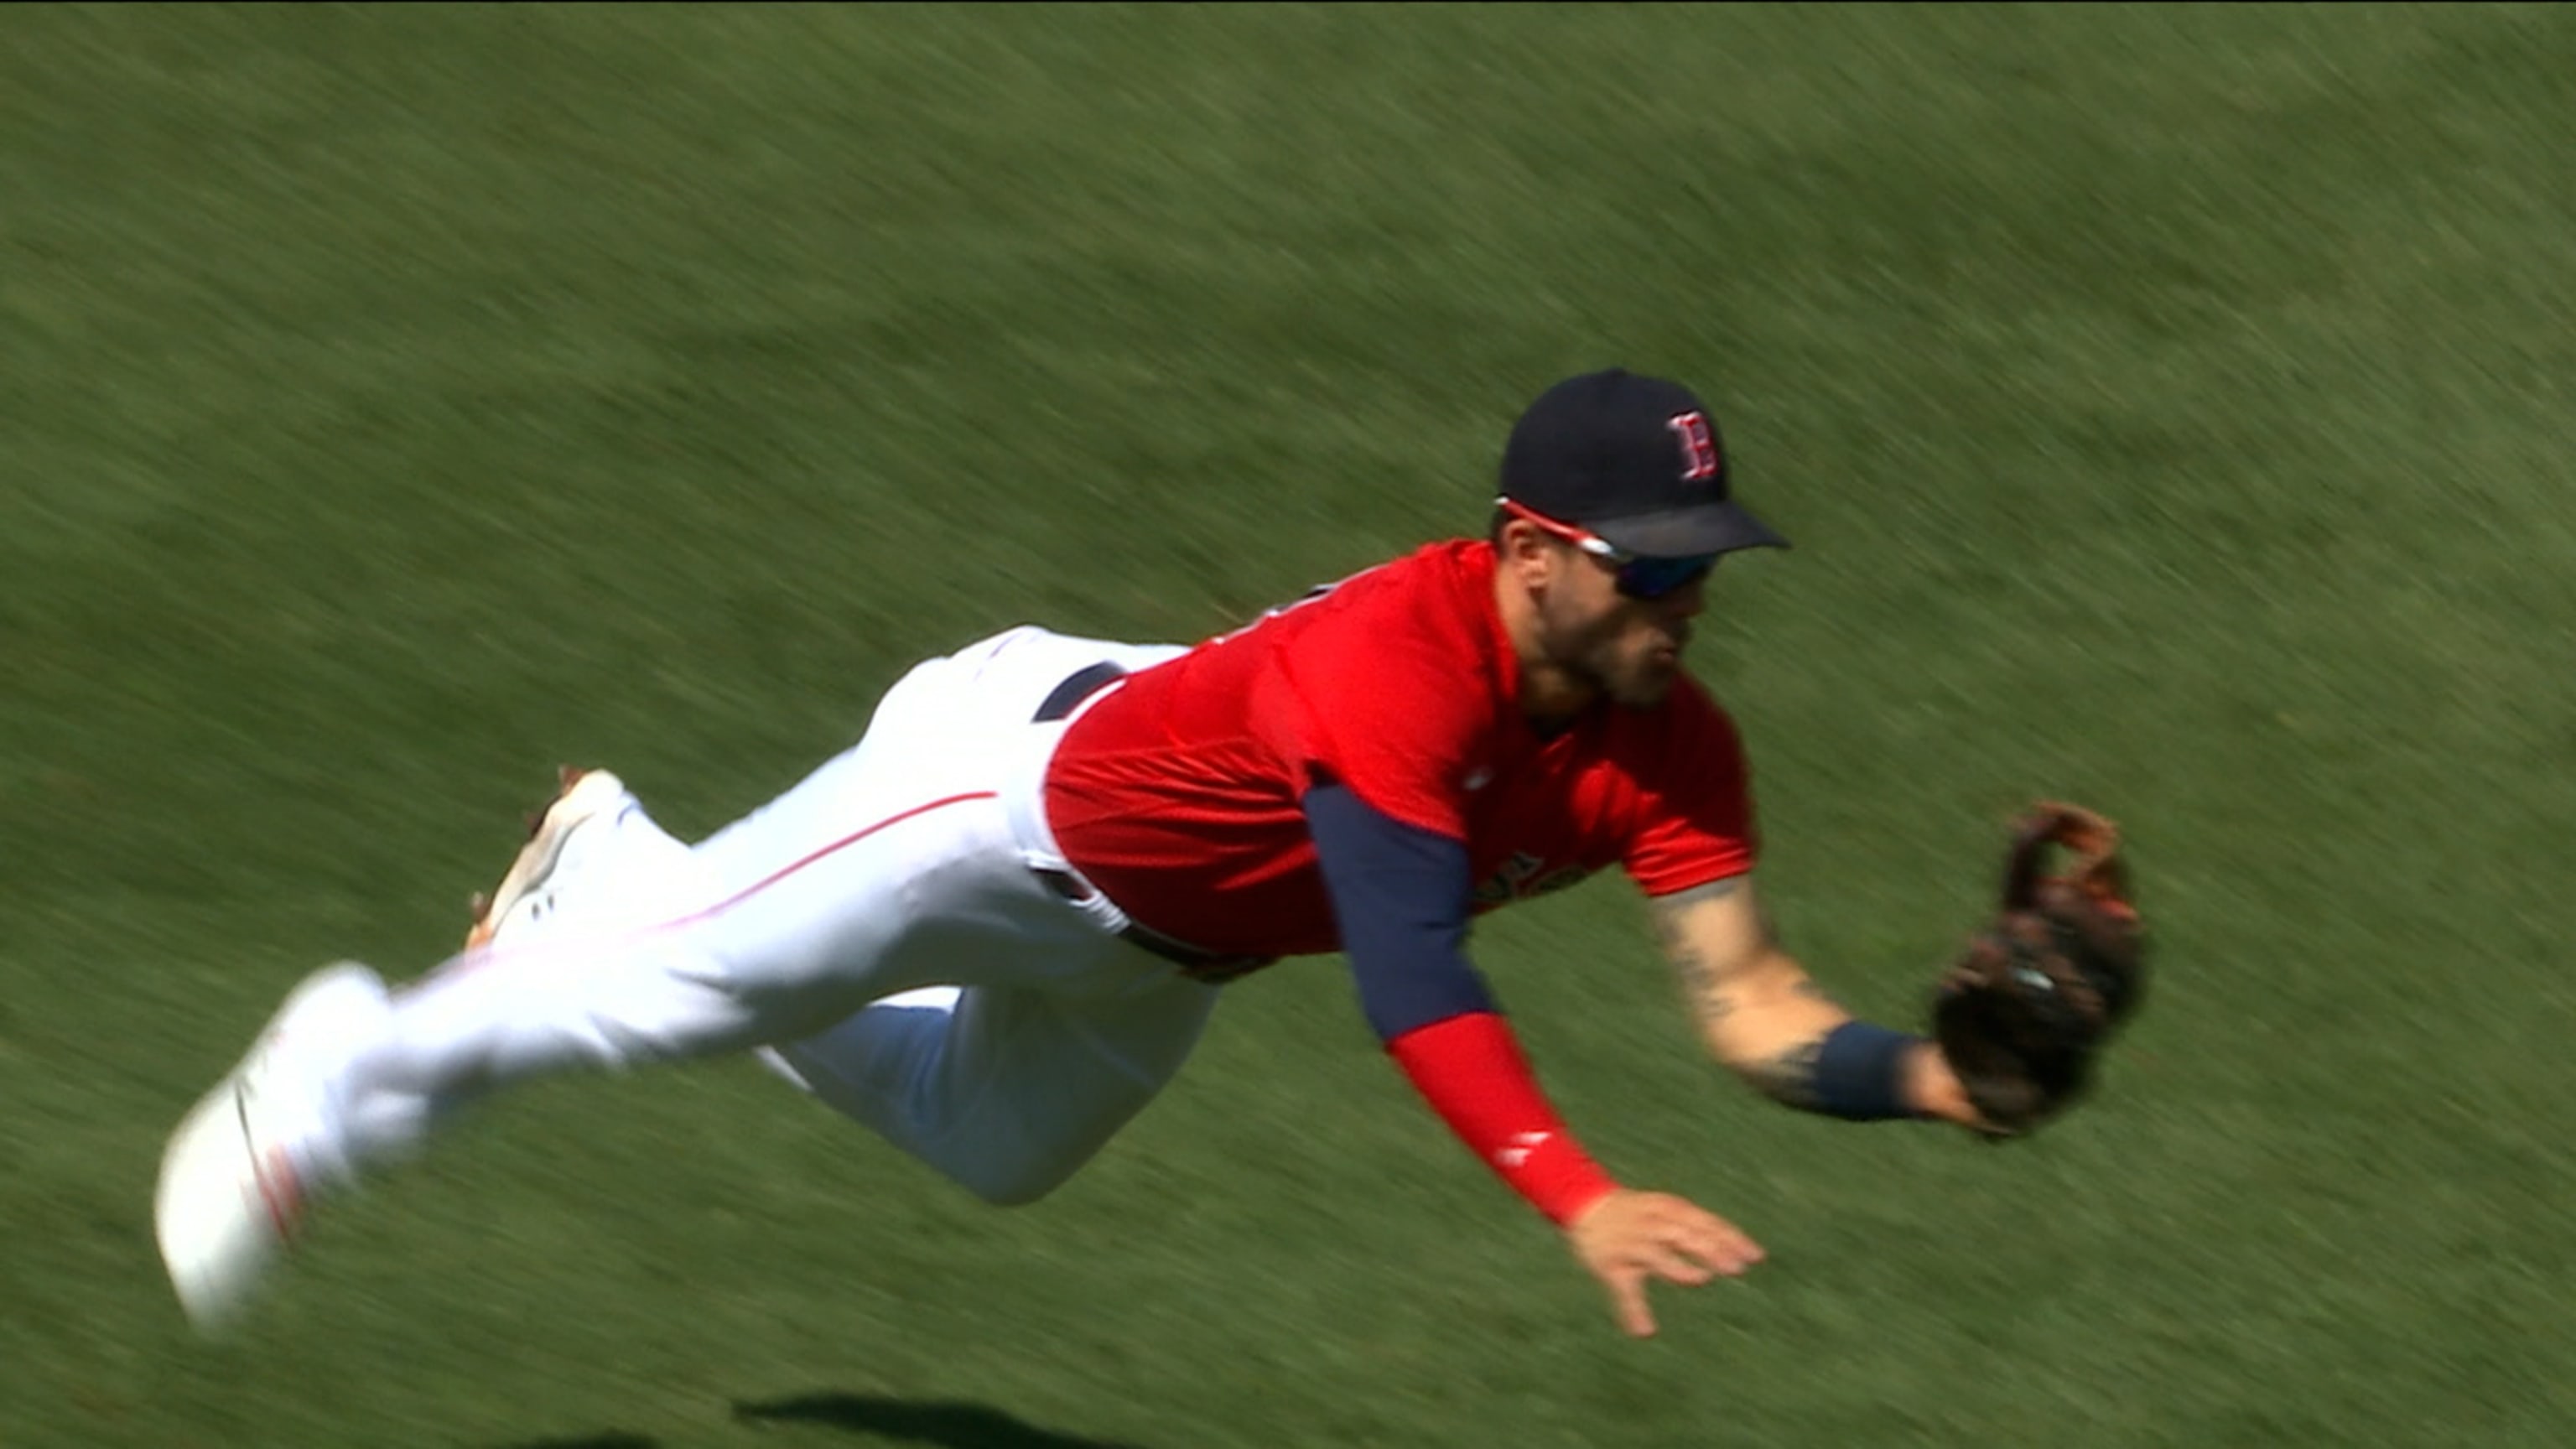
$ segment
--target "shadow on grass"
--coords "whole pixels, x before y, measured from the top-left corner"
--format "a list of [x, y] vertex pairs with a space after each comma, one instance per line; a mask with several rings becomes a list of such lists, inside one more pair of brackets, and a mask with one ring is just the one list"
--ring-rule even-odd
[[1139, 1449], [1133, 1445], [1081, 1437], [1035, 1427], [999, 1410], [970, 1403], [928, 1403], [836, 1393], [816, 1393], [762, 1403], [737, 1403], [733, 1408], [737, 1419], [762, 1423], [789, 1422], [814, 1423], [897, 1442], [935, 1446], [939, 1449]]
[[574, 1438], [560, 1438], [511, 1444], [507, 1449], [659, 1449], [655, 1440], [639, 1435], [612, 1432]]

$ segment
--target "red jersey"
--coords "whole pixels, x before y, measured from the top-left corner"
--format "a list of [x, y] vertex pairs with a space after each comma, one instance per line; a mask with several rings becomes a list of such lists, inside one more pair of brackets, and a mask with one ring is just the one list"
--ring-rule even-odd
[[1045, 809], [1067, 859], [1132, 917], [1155, 930], [1217, 953], [1286, 957], [1339, 950], [1338, 930], [1299, 800], [1312, 782], [1335, 779], [1380, 813], [1465, 843], [1478, 913], [1566, 886], [1614, 863], [1654, 896], [1748, 871], [1757, 851], [1745, 761], [1733, 721], [1685, 674], [1655, 708], [1594, 707], [1564, 732], [1543, 739], [1520, 713], [1517, 664], [1493, 596], [1495, 553], [1485, 541], [1436, 543], [1358, 575], [1130, 678], [1069, 725], [1047, 773]]

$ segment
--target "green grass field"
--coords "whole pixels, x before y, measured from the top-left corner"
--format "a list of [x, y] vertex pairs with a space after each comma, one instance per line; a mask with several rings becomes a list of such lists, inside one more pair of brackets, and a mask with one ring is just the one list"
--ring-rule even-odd
[[[1586, 7], [1547, 8], [24, 8], [0, 22], [0, 1447], [512, 1449], [1223, 1449], [1227, 1446], [2562, 1445], [2576, 1440], [2567, 823], [2576, 819], [2576, 12], [2563, 7]], [[1478, 948], [1564, 1110], [1616, 1170], [1732, 1216], [1773, 1254], [1752, 1278], [1658, 1299], [1664, 1334], [1627, 1342], [1545, 1226], [1456, 1148], [1377, 1051], [1330, 959], [1242, 983], [1178, 1085], [1057, 1197], [995, 1212], [743, 1063], [542, 1085], [491, 1106], [378, 1191], [338, 1205], [238, 1339], [192, 1337], [153, 1253], [148, 1197], [163, 1135], [307, 969], [349, 955], [407, 977], [444, 955], [562, 759], [615, 765], [675, 831], [710, 832], [845, 745], [904, 666], [1010, 624], [1187, 641], [1430, 537], [1480, 529], [1504, 429], [1544, 384], [1610, 362], [1687, 379], [1717, 406], [1746, 498], [1799, 544], [1725, 569], [1697, 657], [1752, 747], [1772, 900], [1793, 947], [1856, 1010], [1911, 1025], [1930, 974], [1979, 915], [2002, 820], [2033, 794], [2067, 793], [2124, 822], [2161, 946], [2159, 986], [2090, 1108], [2034, 1142], [1991, 1152], [1946, 1131], [1847, 1127], [1770, 1108], [1698, 1058], [1630, 890], [1615, 877], [1487, 923]]]

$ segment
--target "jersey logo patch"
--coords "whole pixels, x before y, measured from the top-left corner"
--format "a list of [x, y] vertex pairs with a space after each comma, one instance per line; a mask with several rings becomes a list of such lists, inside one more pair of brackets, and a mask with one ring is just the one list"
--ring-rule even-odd
[[1720, 469], [1720, 456], [1713, 432], [1704, 413], [1694, 411], [1673, 415], [1666, 424], [1680, 442], [1684, 465], [1683, 478], [1689, 481], [1700, 481], [1715, 477]]
[[1567, 864], [1549, 868], [1547, 860], [1523, 850], [1514, 854], [1473, 892], [1479, 906], [1492, 907], [1542, 896], [1578, 883], [1589, 876], [1591, 870], [1579, 864]]
[[1545, 1132], [1521, 1132], [1513, 1134], [1510, 1144], [1494, 1153], [1498, 1164], [1508, 1170], [1517, 1170], [1525, 1166], [1531, 1156], [1548, 1141], [1552, 1134]]

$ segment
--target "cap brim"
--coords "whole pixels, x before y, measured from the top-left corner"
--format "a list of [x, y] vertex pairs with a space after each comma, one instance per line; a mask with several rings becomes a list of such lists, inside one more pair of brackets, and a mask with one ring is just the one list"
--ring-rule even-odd
[[1593, 532], [1619, 548], [1637, 554], [1660, 557], [1688, 557], [1762, 547], [1789, 548], [1789, 541], [1732, 500], [1614, 520], [1585, 523]]

